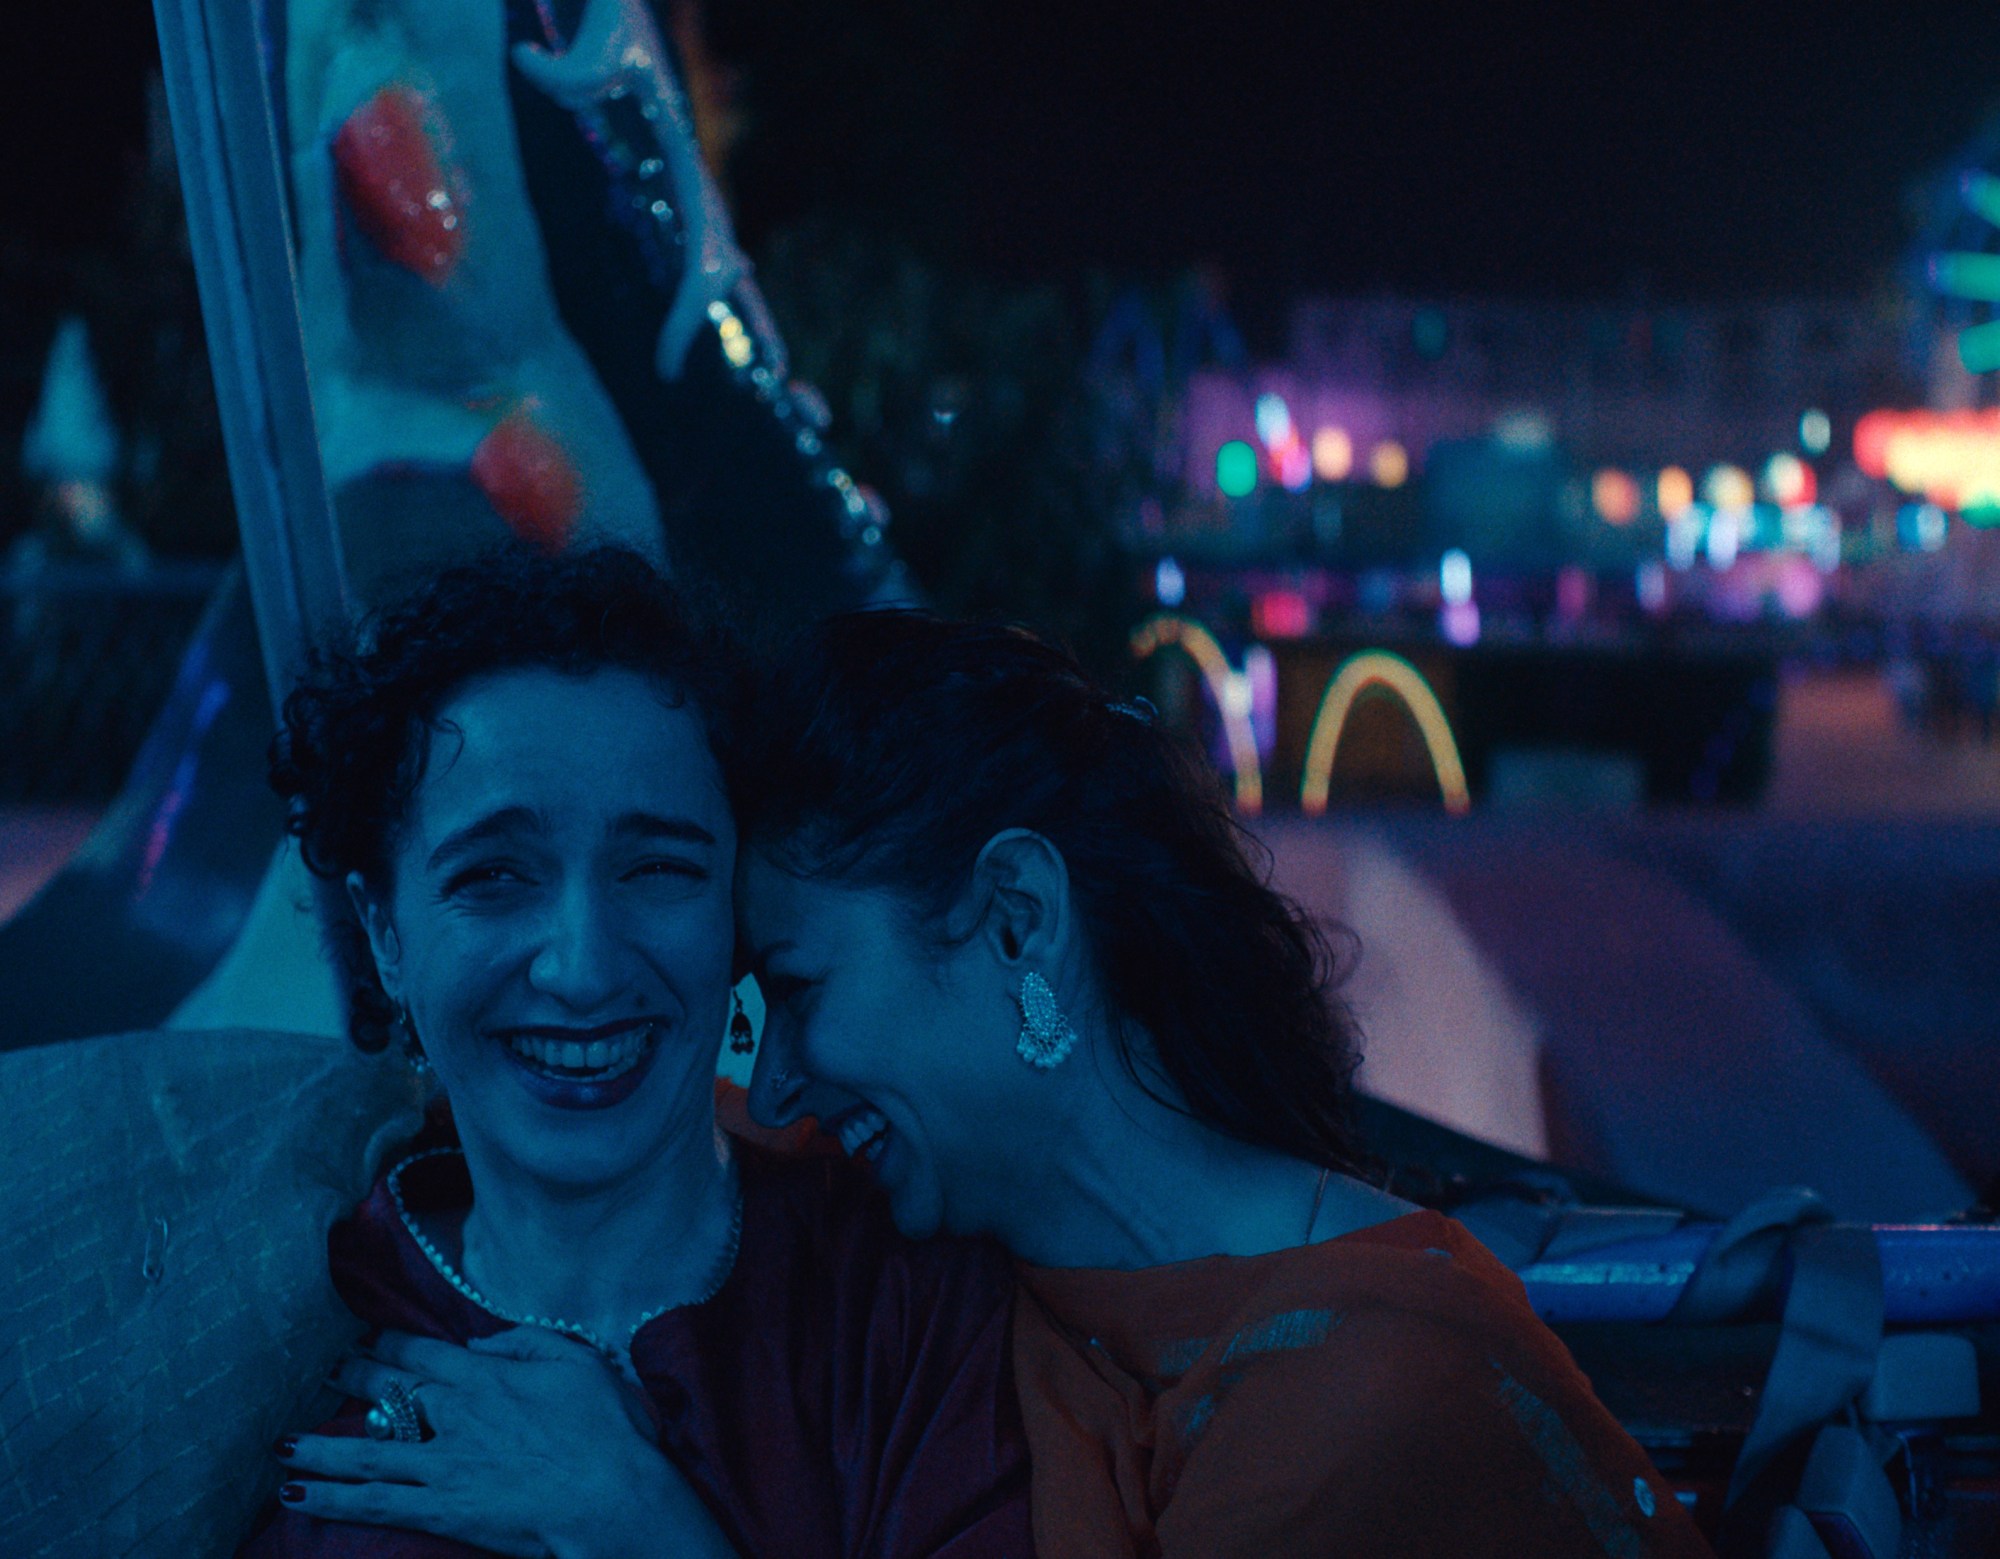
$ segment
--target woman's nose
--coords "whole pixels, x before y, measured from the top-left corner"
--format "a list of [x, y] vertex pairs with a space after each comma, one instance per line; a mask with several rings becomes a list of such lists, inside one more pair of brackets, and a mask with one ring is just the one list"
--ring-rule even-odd
[[580, 1012], [598, 1010], [622, 989], [622, 959], [607, 916], [593, 894], [578, 888], [561, 895], [543, 926], [540, 942], [529, 964], [528, 977], [533, 988]]
[[805, 1103], [809, 1080], [799, 1065], [795, 1047], [783, 1031], [786, 1025], [767, 1017], [747, 1096], [750, 1114], [759, 1124], [772, 1129], [790, 1127], [810, 1113]]

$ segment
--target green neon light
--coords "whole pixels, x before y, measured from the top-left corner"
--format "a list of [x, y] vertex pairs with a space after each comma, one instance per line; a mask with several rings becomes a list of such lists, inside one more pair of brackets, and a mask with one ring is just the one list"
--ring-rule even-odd
[[1242, 498], [1254, 492], [1258, 478], [1258, 457], [1252, 446], [1242, 441], [1230, 441], [1221, 446], [1216, 455], [1216, 478], [1219, 489], [1229, 498]]
[[1969, 372], [1977, 374], [2000, 368], [2000, 320], [1968, 327], [1960, 332], [1957, 339], [1958, 350], [1963, 365]]
[[1951, 252], [1934, 256], [1931, 265], [1934, 282], [1941, 289], [1956, 296], [1973, 301], [2000, 301], [2000, 256], [1968, 252]]

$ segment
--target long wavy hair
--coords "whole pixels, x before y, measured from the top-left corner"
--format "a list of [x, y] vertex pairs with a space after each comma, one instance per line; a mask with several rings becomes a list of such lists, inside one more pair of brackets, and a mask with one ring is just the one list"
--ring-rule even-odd
[[1062, 853], [1095, 976], [1126, 1068], [1148, 1090], [1228, 1136], [1347, 1172], [1363, 1168], [1352, 1115], [1352, 1077], [1358, 1063], [1357, 1027], [1338, 992], [1346, 964], [1304, 910], [1268, 886], [1268, 853], [1237, 824], [1208, 765], [1139, 707], [1116, 704], [1064, 653], [1020, 629], [949, 622], [919, 612], [873, 611], [837, 617], [810, 632], [768, 679], [757, 705], [755, 757], [744, 765], [737, 809], [742, 837], [784, 871], [895, 891], [939, 934], [987, 840], [1010, 826], [1036, 830]]

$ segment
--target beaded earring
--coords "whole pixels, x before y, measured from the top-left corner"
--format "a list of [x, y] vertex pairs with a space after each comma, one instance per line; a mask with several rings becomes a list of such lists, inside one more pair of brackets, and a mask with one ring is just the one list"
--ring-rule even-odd
[[1039, 972], [1029, 972], [1023, 979], [1019, 1001], [1024, 1016], [1016, 1051], [1026, 1063], [1041, 1070], [1049, 1070], [1061, 1064], [1076, 1043], [1076, 1033], [1058, 1006], [1052, 988]]
[[734, 1010], [729, 1025], [729, 1049], [736, 1054], [748, 1054], [755, 1048], [752, 1026], [745, 1009], [740, 989], [733, 992]]
[[416, 1035], [408, 1006], [398, 1000], [394, 1005], [393, 1028], [406, 1061], [420, 1077], [427, 1077], [430, 1067], [422, 1046]]

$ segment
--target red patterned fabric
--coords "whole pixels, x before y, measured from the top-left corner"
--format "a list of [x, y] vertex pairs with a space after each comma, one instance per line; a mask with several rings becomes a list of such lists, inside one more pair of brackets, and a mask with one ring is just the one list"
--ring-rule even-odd
[[[870, 1559], [1030, 1559], [1026, 1450], [1007, 1362], [1012, 1275], [996, 1249], [968, 1242], [909, 1243], [896, 1234], [879, 1193], [845, 1159], [787, 1159], [739, 1143], [744, 1212], [741, 1248], [732, 1274], [711, 1301], [656, 1317], [635, 1338], [633, 1361], [661, 1424], [661, 1442], [744, 1556], [866, 1556]], [[458, 1342], [506, 1329], [447, 1284], [408, 1236], [384, 1182], [329, 1239], [334, 1280], [344, 1300], [368, 1324]], [[277, 1506], [243, 1552], [251, 1559], [440, 1559], [473, 1551], [420, 1533], [314, 1521]], [[432, 1158], [403, 1171], [402, 1191], [413, 1212], [469, 1205], [471, 1189], [460, 1157]], [[355, 1431], [364, 1404], [351, 1404], [330, 1431]]]
[[1640, 1449], [1598, 1402], [1562, 1344], [1532, 1313], [1520, 1282], [1455, 1221], [1426, 1211], [1311, 1246], [1250, 1258], [1214, 1258], [1131, 1272], [1021, 1267], [1014, 1359], [1033, 1461], [1035, 1535], [1041, 1559], [1374, 1559], [1394, 1555], [1649, 1559], [1709, 1553], [1689, 1517]]

